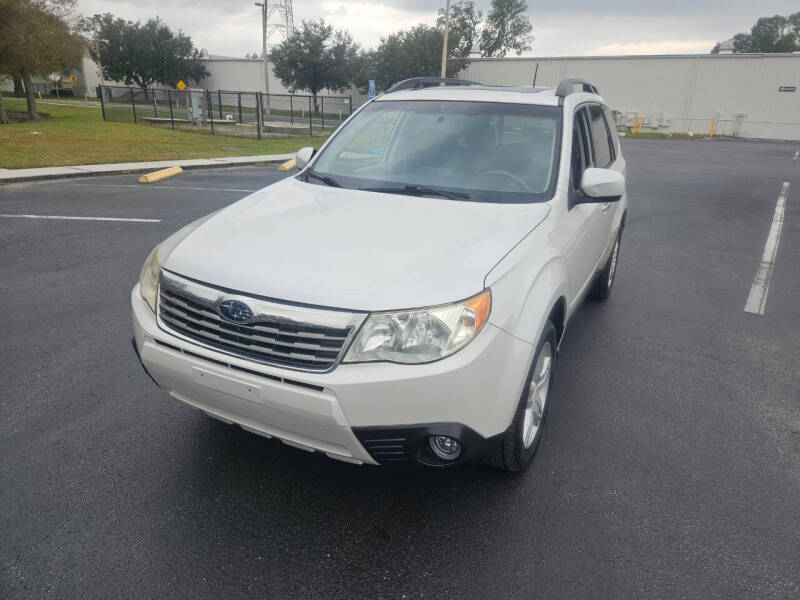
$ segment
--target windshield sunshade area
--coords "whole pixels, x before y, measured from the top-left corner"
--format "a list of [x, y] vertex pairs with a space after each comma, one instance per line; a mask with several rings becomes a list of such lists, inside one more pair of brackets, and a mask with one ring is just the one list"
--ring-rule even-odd
[[545, 201], [551, 198], [555, 185], [559, 152], [561, 110], [557, 107], [517, 104], [450, 101], [394, 101], [385, 100], [371, 103], [334, 136], [305, 176], [309, 183], [380, 192], [483, 202], [518, 203]]

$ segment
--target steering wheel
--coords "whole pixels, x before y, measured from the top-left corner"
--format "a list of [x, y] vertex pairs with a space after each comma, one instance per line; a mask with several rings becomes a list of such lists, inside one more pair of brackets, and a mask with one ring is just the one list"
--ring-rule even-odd
[[528, 184], [520, 177], [507, 171], [496, 169], [479, 172], [475, 177], [480, 178], [484, 176], [498, 176], [503, 177], [513, 182], [519, 191], [526, 192], [530, 190]]

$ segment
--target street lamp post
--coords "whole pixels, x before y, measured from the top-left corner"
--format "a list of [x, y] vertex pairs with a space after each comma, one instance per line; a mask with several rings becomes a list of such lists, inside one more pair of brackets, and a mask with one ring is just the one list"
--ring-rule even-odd
[[270, 114], [269, 89], [269, 74], [267, 48], [267, 24], [268, 6], [266, 0], [262, 3], [258, 2], [253, 3], [262, 8], [262, 42], [264, 89], [267, 95], [266, 114]]
[[447, 54], [448, 43], [449, 29], [449, 20], [450, 16], [449, 14], [450, 0], [447, 0], [446, 5], [445, 20], [445, 24], [443, 42], [443, 47], [441, 65], [441, 77], [446, 78]]

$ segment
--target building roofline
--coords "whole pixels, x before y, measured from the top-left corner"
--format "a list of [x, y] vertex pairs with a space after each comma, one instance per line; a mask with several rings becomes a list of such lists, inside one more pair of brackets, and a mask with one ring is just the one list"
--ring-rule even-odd
[[227, 61], [250, 62], [258, 62], [263, 61], [263, 58], [247, 58], [235, 57], [213, 56], [199, 58], [198, 60], [211, 61]]
[[638, 59], [671, 58], [694, 59], [700, 58], [719, 59], [744, 58], [800, 58], [800, 52], [793, 53], [750, 53], [716, 54], [705, 53], [701, 54], [644, 54], [622, 55], [597, 55], [547, 56], [524, 56], [502, 57], [476, 57], [468, 60], [478, 62], [503, 61], [525, 61], [538, 60], [542, 61], [569, 60], [594, 60], [617, 59]]
[[[482, 62], [501, 61], [508, 62], [537, 60], [542, 61], [573, 60], [644, 59], [664, 58], [673, 59], [721, 59], [744, 58], [800, 58], [800, 52], [793, 53], [766, 53], [702, 54], [662, 54], [594, 55], [551, 56], [522, 56], [500, 57], [475, 57], [469, 58], [470, 62]], [[207, 57], [203, 57], [198, 60], [215, 61], [260, 62], [263, 58], [228, 57], [212, 55]]]

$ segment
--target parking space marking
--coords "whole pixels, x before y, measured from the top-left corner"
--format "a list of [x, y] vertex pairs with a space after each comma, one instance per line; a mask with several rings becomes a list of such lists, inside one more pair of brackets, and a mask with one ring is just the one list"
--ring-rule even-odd
[[[147, 190], [162, 189], [182, 190], [201, 191], [216, 191], [236, 193], [251, 193], [259, 190], [256, 189], [242, 189], [220, 188], [195, 187], [156, 185], [151, 185], [146, 187]], [[94, 187], [117, 188], [132, 188], [145, 189], [141, 184], [101, 184], [81, 183], [75, 182], [70, 185]]]
[[160, 223], [162, 219], [128, 218], [106, 217], [87, 217], [69, 216], [47, 215], [17, 214], [0, 214], [0, 218], [17, 218], [40, 219], [70, 220], [93, 221], [131, 222], [148, 223]]
[[783, 224], [786, 199], [790, 185], [790, 182], [783, 182], [779, 195], [774, 214], [771, 227], [768, 235], [763, 254], [748, 297], [744, 309], [748, 313], [763, 315], [772, 276]]

